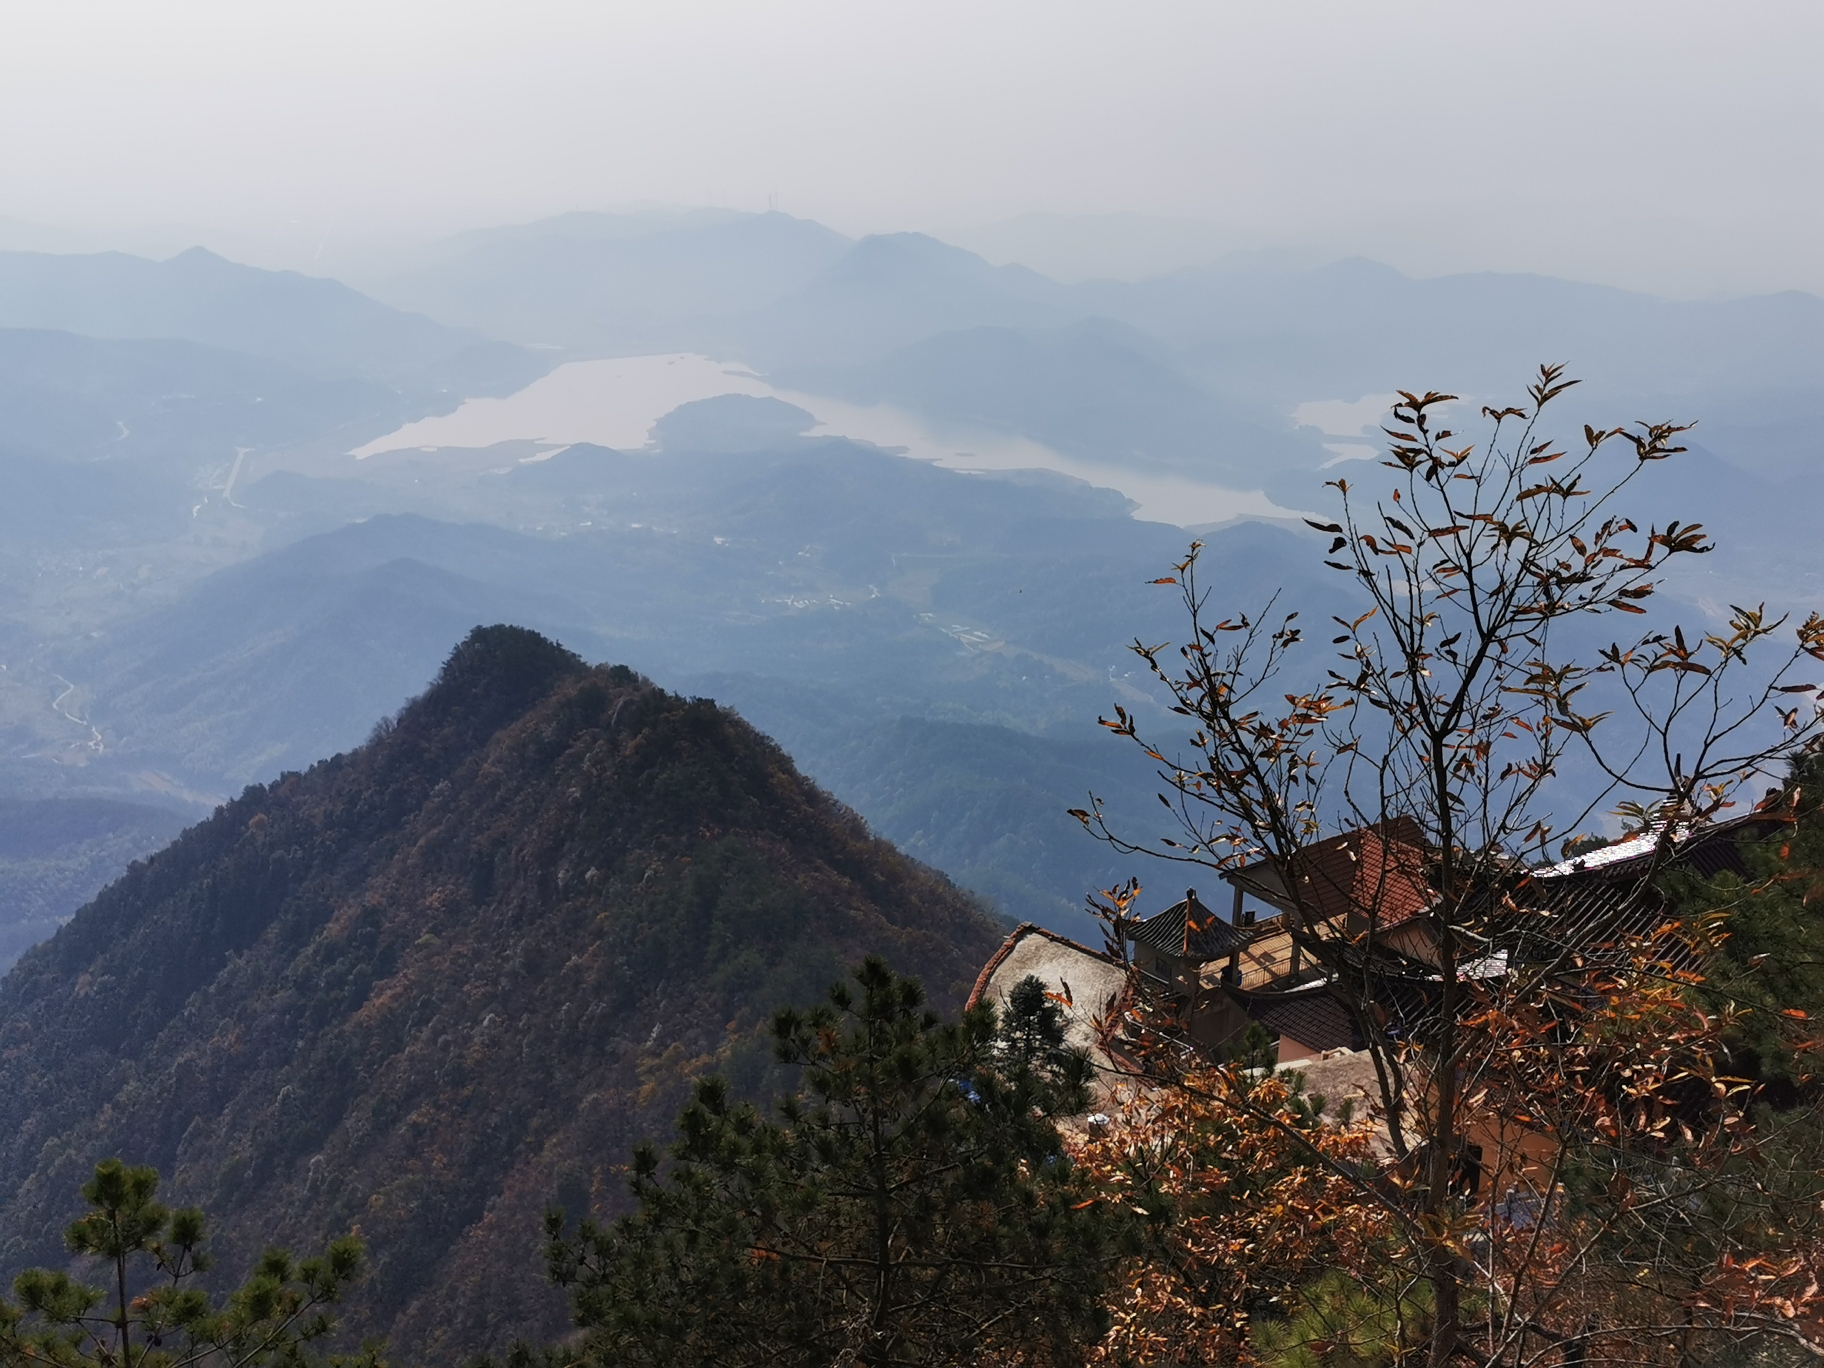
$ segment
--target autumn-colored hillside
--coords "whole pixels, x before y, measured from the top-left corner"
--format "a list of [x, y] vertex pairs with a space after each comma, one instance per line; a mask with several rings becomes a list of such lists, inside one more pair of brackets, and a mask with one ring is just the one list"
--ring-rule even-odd
[[363, 747], [244, 794], [103, 892], [51, 941], [26, 955], [0, 988], [0, 1269], [61, 1260], [59, 1232], [94, 1161], [110, 1154], [161, 1168], [173, 1199], [206, 1207], [230, 1269], [270, 1239], [307, 1247], [354, 1227], [366, 1238], [374, 1265], [345, 1317], [352, 1335], [385, 1334], [402, 1361], [442, 1361], [562, 1327], [564, 1302], [542, 1284], [538, 1220], [546, 1204], [616, 1210], [630, 1145], [667, 1129], [692, 1077], [713, 1068], [751, 1092], [777, 1082], [761, 1027], [779, 1004], [810, 1000], [868, 950], [925, 979], [939, 1006], [955, 1007], [999, 932], [957, 888], [870, 836], [860, 821], [797, 774], [780, 750], [713, 702], [672, 697], [623, 668], [594, 668], [530, 631], [479, 628], [453, 653], [435, 684]]

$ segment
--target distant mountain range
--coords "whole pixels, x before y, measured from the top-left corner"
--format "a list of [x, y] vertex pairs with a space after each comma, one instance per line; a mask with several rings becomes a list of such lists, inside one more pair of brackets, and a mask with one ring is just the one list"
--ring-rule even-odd
[[888, 403], [942, 420], [1028, 436], [1066, 455], [1138, 469], [1165, 469], [1237, 488], [1262, 487], [1282, 493], [1293, 507], [1309, 496], [1308, 475], [1330, 456], [1319, 440], [1244, 405], [1213, 395], [1190, 381], [1156, 342], [1126, 325], [1091, 319], [1051, 329], [980, 327], [926, 336], [863, 366], [808, 366], [783, 371], [778, 379], [790, 387], [867, 403]]
[[781, 214], [745, 215], [707, 213], [676, 218], [575, 214], [521, 227], [463, 235], [433, 250], [434, 262], [375, 284], [376, 291], [392, 303], [495, 336], [520, 342], [556, 344], [574, 351], [660, 351], [703, 347], [710, 337], [726, 346], [736, 339], [718, 334], [727, 319], [747, 314], [803, 289], [847, 254], [850, 240], [820, 225]]
[[[1284, 509], [1329, 508], [1326, 480], [1371, 478], [1385, 396], [1398, 387], [1444, 387], [1465, 396], [1458, 418], [1514, 397], [1539, 359], [1564, 359], [1589, 382], [1567, 399], [1561, 426], [1659, 416], [1701, 419], [1689, 453], [1649, 473], [1629, 507], [1648, 520], [1702, 520], [1726, 545], [1669, 587], [1698, 619], [1726, 602], [1824, 599], [1807, 513], [1824, 495], [1824, 303], [1803, 294], [1687, 304], [1530, 275], [1475, 275], [1416, 281], [1375, 263], [1233, 255], [1150, 279], [1057, 281], [916, 233], [851, 238], [786, 214], [580, 214], [457, 236], [364, 286], [250, 268], [198, 250], [160, 262], [114, 254], [0, 253], [0, 797], [176, 802], [200, 816], [200, 802], [357, 744], [476, 621], [516, 621], [738, 707], [881, 829], [994, 893], [1004, 911], [1079, 930], [1082, 892], [1119, 871], [1061, 815], [1097, 784], [1144, 808], [1148, 779], [1103, 759], [1093, 718], [1113, 705], [1152, 707], [1125, 644], [1176, 631], [1169, 594], [1145, 587], [1189, 542], [1189, 528], [1136, 520], [1121, 493], [1040, 471], [961, 474], [806, 430], [809, 405], [903, 414], [963, 452], [975, 438], [1019, 438], [1118, 487], [1125, 474], [1264, 491]], [[569, 359], [670, 349], [746, 365], [804, 404], [714, 395], [661, 416], [639, 452], [520, 439], [489, 448], [346, 455], [418, 418], [513, 390]], [[1348, 599], [1297, 530], [1246, 524], [1205, 530], [1220, 592], [1238, 607]], [[1020, 754], [1019, 780], [969, 757]]]
[[1022, 264], [1065, 284], [1094, 280], [1146, 280], [1248, 251], [1260, 255], [1272, 250], [1281, 262], [1310, 259], [1311, 249], [1272, 248], [1264, 235], [1202, 220], [1129, 213], [1066, 215], [1031, 211], [996, 223], [942, 232], [939, 236], [992, 262]]
[[[1709, 446], [1728, 460], [1765, 473], [1795, 473], [1815, 460], [1824, 356], [1824, 301], [1797, 293], [1737, 300], [1673, 302], [1613, 288], [1518, 274], [1467, 274], [1419, 281], [1359, 258], [1316, 266], [1246, 251], [1149, 279], [1059, 283], [1020, 266], [997, 266], [925, 235], [901, 232], [852, 241], [784, 214], [684, 216], [579, 215], [457, 239], [436, 249], [437, 264], [370, 286], [388, 301], [514, 340], [555, 342], [588, 353], [683, 349], [740, 357], [782, 374], [862, 368], [841, 385], [956, 419], [979, 413], [986, 382], [972, 370], [986, 328], [1025, 334], [1040, 351], [1071, 351], [1074, 326], [1099, 319], [1131, 330], [1100, 367], [1069, 356], [1055, 374], [1057, 386], [1094, 411], [1085, 442], [1118, 461], [1129, 449], [1107, 430], [1122, 427], [1124, 403], [1134, 392], [1137, 352], [1150, 367], [1142, 391], [1188, 390], [1196, 402], [1166, 401], [1167, 423], [1218, 422], [1211, 476], [1235, 477], [1219, 451], [1234, 422], [1271, 439], [1242, 446], [1264, 482], [1297, 444], [1288, 418], [1300, 402], [1439, 386], [1490, 401], [1509, 396], [1541, 360], [1563, 361], [1589, 382], [1591, 410], [1704, 416]], [[1046, 423], [998, 415], [1015, 430], [1045, 441]]]
[[357, 376], [325, 379], [252, 354], [168, 338], [102, 339], [65, 331], [0, 329], [0, 440], [60, 460], [108, 462], [118, 468], [149, 461], [189, 474], [198, 463], [242, 447], [264, 451], [303, 439], [327, 437], [350, 441], [421, 414], [425, 407], [383, 381]]

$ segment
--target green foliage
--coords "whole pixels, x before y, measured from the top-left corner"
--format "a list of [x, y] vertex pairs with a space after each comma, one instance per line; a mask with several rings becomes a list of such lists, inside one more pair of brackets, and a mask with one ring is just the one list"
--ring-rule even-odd
[[1796, 800], [1792, 823], [1761, 839], [1743, 839], [1740, 844], [1749, 877], [1726, 871], [1706, 881], [1675, 873], [1667, 878], [1668, 887], [1688, 917], [1717, 910], [1726, 914], [1722, 947], [1706, 967], [1706, 982], [1696, 991], [1711, 1008], [1732, 1006], [1742, 1012], [1730, 1028], [1734, 1071], [1770, 1087], [1775, 1098], [1791, 1100], [1810, 1072], [1803, 1054], [1794, 1051], [1794, 1036], [1812, 1034], [1802, 1023], [1824, 1015], [1824, 863], [1824, 756], [1812, 752], [1793, 765], [1787, 792]]
[[1257, 1021], [1251, 1020], [1239, 1035], [1222, 1047], [1222, 1059], [1243, 1069], [1270, 1072], [1277, 1067], [1278, 1039]]
[[[0, 1365], [52, 1364], [64, 1368], [179, 1368], [207, 1364], [224, 1368], [304, 1364], [309, 1350], [337, 1328], [329, 1310], [362, 1267], [361, 1241], [351, 1236], [332, 1242], [322, 1256], [297, 1261], [285, 1250], [270, 1247], [260, 1259], [249, 1279], [218, 1302], [195, 1282], [213, 1263], [204, 1246], [205, 1220], [195, 1207], [173, 1211], [156, 1201], [158, 1172], [112, 1159], [101, 1162], [80, 1191], [90, 1210], [66, 1229], [65, 1240], [73, 1254], [101, 1262], [110, 1288], [87, 1285], [63, 1271], [27, 1269], [14, 1282], [15, 1303], [0, 1299]], [[358, 1358], [329, 1360], [361, 1368], [379, 1368], [379, 1347], [369, 1344]]]
[[1289, 1318], [1262, 1322], [1253, 1335], [1253, 1346], [1265, 1368], [1386, 1368], [1400, 1356], [1400, 1346], [1423, 1342], [1431, 1317], [1428, 1283], [1413, 1280], [1397, 1287], [1389, 1283], [1366, 1283], [1341, 1271], [1330, 1271], [1302, 1291]]
[[1063, 1049], [1061, 1020], [1045, 999], [1025, 991], [1006, 1030], [997, 1030], [993, 1009], [981, 1006], [949, 1024], [925, 1008], [921, 986], [871, 958], [817, 1010], [780, 1013], [773, 1028], [779, 1057], [802, 1071], [802, 1090], [777, 1104], [776, 1118], [735, 1102], [720, 1078], [701, 1079], [681, 1116], [669, 1166], [650, 1145], [636, 1151], [631, 1185], [639, 1210], [605, 1229], [587, 1221], [567, 1239], [562, 1212], [548, 1216], [550, 1274], [573, 1295], [585, 1362], [602, 1365], [963, 1364], [1011, 1353], [1080, 1354], [1102, 1331], [1101, 1293], [1125, 1231], [1065, 1156], [1050, 1115], [1083, 1099], [1082, 1057]]

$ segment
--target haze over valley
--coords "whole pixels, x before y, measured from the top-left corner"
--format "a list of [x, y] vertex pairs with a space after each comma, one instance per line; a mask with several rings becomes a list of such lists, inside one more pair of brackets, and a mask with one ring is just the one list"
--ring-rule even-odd
[[[1171, 603], [1147, 587], [1197, 534], [1208, 539], [1226, 591], [1250, 602], [1295, 591], [1349, 597], [1322, 577], [1303, 516], [1329, 507], [1325, 483], [1370, 460], [1394, 389], [1446, 385], [1471, 406], [1503, 402], [1541, 356], [1568, 356], [1585, 381], [1572, 414], [1701, 417], [1689, 454], [1656, 493], [1669, 512], [1696, 506], [1728, 548], [1674, 588], [1712, 614], [1760, 584], [1797, 603], [1820, 587], [1818, 569], [1783, 552], [1821, 491], [1813, 419], [1824, 407], [1824, 302], [1803, 293], [1684, 302], [1537, 276], [1478, 274], [1415, 279], [1365, 259], [1293, 264], [1244, 253], [1138, 280], [1059, 281], [914, 232], [855, 238], [780, 213], [651, 211], [566, 216], [424, 246], [423, 265], [351, 286], [237, 264], [197, 247], [162, 261], [121, 254], [0, 254], [1, 433], [8, 473], [0, 762], [8, 801], [107, 801], [147, 814], [21, 915], [47, 927], [170, 829], [253, 783], [355, 744], [425, 684], [452, 643], [477, 622], [512, 621], [739, 709], [883, 833], [983, 896], [1001, 915], [1083, 932], [1080, 900], [1117, 870], [1064, 813], [1092, 788], [1143, 812], [1149, 776], [1099, 741], [1094, 719], [1115, 703], [1151, 705], [1126, 643], [1166, 635]], [[67, 862], [94, 837], [75, 832], [23, 857]]]

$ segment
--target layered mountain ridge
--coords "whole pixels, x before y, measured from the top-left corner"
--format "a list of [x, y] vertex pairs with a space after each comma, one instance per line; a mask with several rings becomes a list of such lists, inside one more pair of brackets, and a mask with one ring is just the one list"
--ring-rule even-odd
[[367, 1239], [373, 1265], [345, 1316], [350, 1335], [385, 1334], [401, 1358], [439, 1361], [562, 1329], [562, 1302], [540, 1279], [538, 1215], [549, 1202], [607, 1213], [621, 1197], [618, 1168], [637, 1139], [665, 1134], [692, 1076], [717, 1069], [749, 1093], [778, 1085], [763, 1027], [777, 1005], [812, 999], [860, 955], [877, 951], [924, 980], [941, 1006], [956, 1006], [1000, 930], [947, 881], [873, 838], [859, 819], [799, 776], [779, 749], [713, 702], [671, 696], [623, 667], [595, 667], [524, 628], [493, 627], [472, 632], [427, 691], [360, 748], [248, 791], [107, 889], [0, 984], [0, 1264], [61, 1261], [59, 1233], [86, 1169], [108, 1154], [160, 1167], [173, 1198], [209, 1209], [232, 1267], [272, 1239], [306, 1246], [353, 1227]]

